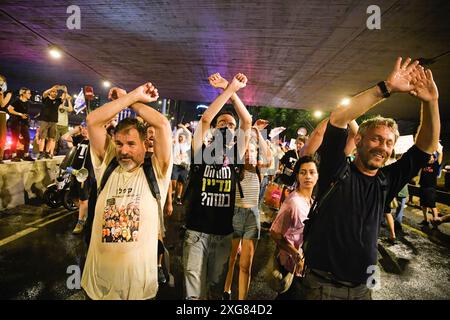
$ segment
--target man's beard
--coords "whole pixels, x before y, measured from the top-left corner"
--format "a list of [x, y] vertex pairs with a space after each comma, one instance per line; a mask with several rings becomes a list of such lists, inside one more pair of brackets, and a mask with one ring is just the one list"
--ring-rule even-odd
[[[371, 149], [373, 150], [369, 150], [364, 153], [363, 152], [359, 152], [361, 160], [365, 167], [370, 170], [374, 170], [382, 168], [385, 164], [389, 158], [389, 155], [384, 152], [375, 150]], [[378, 162], [371, 161], [375, 153], [379, 153], [382, 154], [384, 159], [382, 160], [381, 164], [378, 164]]]
[[122, 159], [118, 160], [119, 164], [124, 171], [128, 172], [134, 169], [139, 166], [133, 159], [129, 158], [124, 158], [132, 161], [122, 161]]

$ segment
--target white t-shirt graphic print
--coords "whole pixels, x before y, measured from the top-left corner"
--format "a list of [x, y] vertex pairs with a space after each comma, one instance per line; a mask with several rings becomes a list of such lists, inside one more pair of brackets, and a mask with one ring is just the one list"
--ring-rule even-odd
[[[155, 297], [158, 289], [157, 272], [157, 246], [159, 225], [157, 203], [150, 190], [142, 166], [132, 172], [125, 172], [119, 165], [112, 173], [97, 200], [90, 244], [81, 284], [90, 298], [95, 299], [149, 299]], [[114, 157], [114, 143], [110, 141], [102, 164], [92, 151], [91, 153], [96, 177], [98, 185], [108, 164]], [[152, 162], [155, 174], [161, 194], [161, 203], [165, 203], [171, 172], [171, 167], [163, 178], [156, 159], [152, 157]]]

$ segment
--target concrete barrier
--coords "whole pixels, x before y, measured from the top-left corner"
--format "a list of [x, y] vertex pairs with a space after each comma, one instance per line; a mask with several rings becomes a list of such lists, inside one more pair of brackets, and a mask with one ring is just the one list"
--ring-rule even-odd
[[0, 210], [12, 208], [26, 203], [30, 199], [42, 197], [47, 185], [53, 182], [57, 175], [59, 170], [58, 166], [65, 157], [59, 156], [53, 159], [43, 160], [32, 162], [22, 161], [24, 162], [11, 162], [0, 165]]

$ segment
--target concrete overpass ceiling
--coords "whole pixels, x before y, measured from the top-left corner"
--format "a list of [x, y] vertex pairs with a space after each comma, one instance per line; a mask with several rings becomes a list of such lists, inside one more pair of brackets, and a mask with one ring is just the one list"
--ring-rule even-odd
[[[331, 110], [343, 96], [356, 93], [385, 78], [397, 56], [425, 57], [431, 58], [449, 50], [450, 25], [448, 16], [450, 5], [449, 1], [395, 0], [380, 0], [376, 3], [381, 9], [381, 30], [370, 30], [366, 28], [367, 8], [373, 1], [340, 0], [336, 1], [211, 1], [192, 0], [188, 1], [104, 1], [100, 0], [56, 1], [43, 0], [37, 1], [2, 0], [0, 6], [0, 73], [5, 74], [11, 85], [25, 85], [41, 90], [57, 83], [66, 83], [74, 93], [83, 85], [93, 85], [97, 93], [107, 94], [100, 84], [103, 78], [129, 89], [150, 80], [158, 87], [161, 96], [174, 99], [209, 102], [217, 96], [217, 91], [209, 87], [206, 79], [209, 74], [217, 72], [230, 79], [237, 72], [247, 73], [250, 83], [240, 94], [247, 105], [311, 109]], [[430, 65], [440, 89], [442, 118], [450, 119], [450, 54]], [[416, 119], [418, 115], [417, 101], [404, 95], [392, 98], [375, 108], [372, 112], [406, 119]], [[81, 30], [69, 30], [65, 24], [69, 14], [65, 11], [73, 3], [81, 8]], [[49, 42], [55, 43], [68, 53], [59, 61], [50, 60], [46, 51]]]

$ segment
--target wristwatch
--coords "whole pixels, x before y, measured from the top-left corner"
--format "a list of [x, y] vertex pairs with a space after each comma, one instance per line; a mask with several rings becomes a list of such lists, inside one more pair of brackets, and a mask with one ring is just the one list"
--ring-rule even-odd
[[380, 89], [382, 93], [383, 98], [387, 98], [390, 97], [390, 93], [387, 88], [385, 81], [380, 81], [382, 82], [377, 83], [377, 85]]

